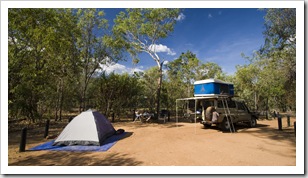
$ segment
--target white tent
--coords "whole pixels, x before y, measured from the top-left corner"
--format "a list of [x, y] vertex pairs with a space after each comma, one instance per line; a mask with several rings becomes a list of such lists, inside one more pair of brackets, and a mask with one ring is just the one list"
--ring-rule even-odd
[[108, 119], [103, 115], [96, 111], [89, 110], [84, 112], [83, 112], [74, 118], [64, 129], [55, 141], [53, 145], [101, 145], [104, 140], [112, 135], [116, 132], [114, 128]]

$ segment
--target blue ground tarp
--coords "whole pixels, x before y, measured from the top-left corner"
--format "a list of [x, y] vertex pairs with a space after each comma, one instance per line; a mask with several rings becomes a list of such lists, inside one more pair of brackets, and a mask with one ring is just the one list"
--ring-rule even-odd
[[127, 133], [125, 132], [119, 135], [114, 135], [106, 139], [102, 145], [100, 146], [78, 146], [80, 145], [72, 146], [55, 146], [51, 145], [53, 144], [55, 140], [50, 141], [40, 145], [34, 147], [29, 149], [29, 150], [34, 151], [44, 150], [59, 151], [87, 151], [102, 152], [106, 151], [113, 146], [116, 142], [124, 137]]

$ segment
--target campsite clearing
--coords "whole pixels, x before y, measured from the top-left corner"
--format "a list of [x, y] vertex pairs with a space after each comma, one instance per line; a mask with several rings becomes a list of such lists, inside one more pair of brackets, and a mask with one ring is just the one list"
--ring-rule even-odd
[[[242, 126], [237, 126], [237, 133], [225, 133], [214, 127], [209, 129], [204, 129], [202, 124], [196, 123], [190, 123], [182, 122], [176, 123], [172, 120], [164, 124], [160, 123], [144, 123], [128, 121], [124, 121], [113, 123], [115, 129], [123, 129], [127, 132], [126, 136], [105, 152], [80, 152], [58, 151], [28, 151], [33, 147], [51, 140], [43, 139], [44, 127], [29, 130], [27, 139], [26, 152], [19, 152], [20, 131], [9, 132], [8, 159], [9, 166], [17, 165], [22, 166], [87, 166], [173, 166], [261, 166], [296, 166], [296, 146], [293, 125], [295, 118], [291, 117], [291, 127], [287, 127], [286, 120], [283, 120], [283, 130], [279, 131], [277, 125], [277, 120], [259, 120], [256, 128], [250, 128]], [[51, 127], [50, 131], [50, 135], [60, 133], [67, 123], [63, 123], [62, 128], [60, 125], [56, 128]]]

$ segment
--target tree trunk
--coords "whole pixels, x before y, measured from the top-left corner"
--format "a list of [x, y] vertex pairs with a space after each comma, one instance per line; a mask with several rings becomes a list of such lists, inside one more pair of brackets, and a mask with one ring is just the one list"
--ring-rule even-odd
[[158, 82], [157, 89], [156, 105], [156, 111], [157, 115], [155, 119], [158, 119], [159, 118], [160, 110], [160, 96], [161, 92], [162, 78], [162, 65], [160, 65], [159, 68], [159, 77], [157, 81]]
[[255, 102], [254, 100], [255, 104], [255, 111], [257, 111], [257, 101], [256, 90], [254, 93], [254, 98]]
[[189, 85], [191, 84], [187, 83], [187, 97], [190, 97], [190, 90]]
[[268, 102], [268, 98], [267, 96], [266, 103], [266, 118], [268, 121], [268, 109], [269, 111]]
[[57, 97], [55, 109], [55, 121], [58, 121], [58, 116], [59, 106], [59, 101], [60, 103], [59, 98], [60, 98], [59, 94], [60, 96], [59, 91], [59, 83], [57, 86]]
[[86, 92], [86, 88], [87, 87], [83, 88], [81, 95], [79, 107], [79, 111], [80, 113], [84, 111], [85, 109], [85, 102]]
[[64, 94], [63, 85], [63, 81], [61, 77], [61, 81], [60, 94], [60, 99], [59, 114], [59, 119], [61, 122], [62, 118], [62, 110], [63, 106]]

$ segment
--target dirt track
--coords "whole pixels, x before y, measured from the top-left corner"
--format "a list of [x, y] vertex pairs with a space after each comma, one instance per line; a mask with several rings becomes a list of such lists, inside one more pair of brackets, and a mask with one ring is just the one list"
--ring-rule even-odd
[[[286, 119], [283, 120], [283, 131], [277, 130], [277, 120], [268, 120], [258, 121], [258, 126], [255, 128], [248, 128], [242, 125], [236, 127], [237, 133], [224, 133], [214, 127], [209, 129], [204, 129], [201, 124], [179, 122], [177, 125], [175, 122], [159, 123], [121, 122], [117, 122], [113, 124], [116, 129], [124, 128], [127, 133], [126, 137], [119, 141], [106, 152], [82, 152], [82, 153], [58, 151], [28, 151], [19, 153], [20, 132], [13, 132], [9, 134], [9, 166], [13, 165], [26, 166], [47, 166], [51, 165], [60, 166], [104, 166], [108, 165], [117, 166], [169, 166], [173, 165], [178, 166], [239, 166], [296, 166], [296, 148], [293, 124], [295, 118], [291, 118], [292, 127], [287, 127]], [[42, 138], [44, 128], [34, 135], [29, 131], [26, 150], [37, 145], [49, 141]], [[50, 128], [50, 134], [59, 133], [62, 129], [56, 129]]]

